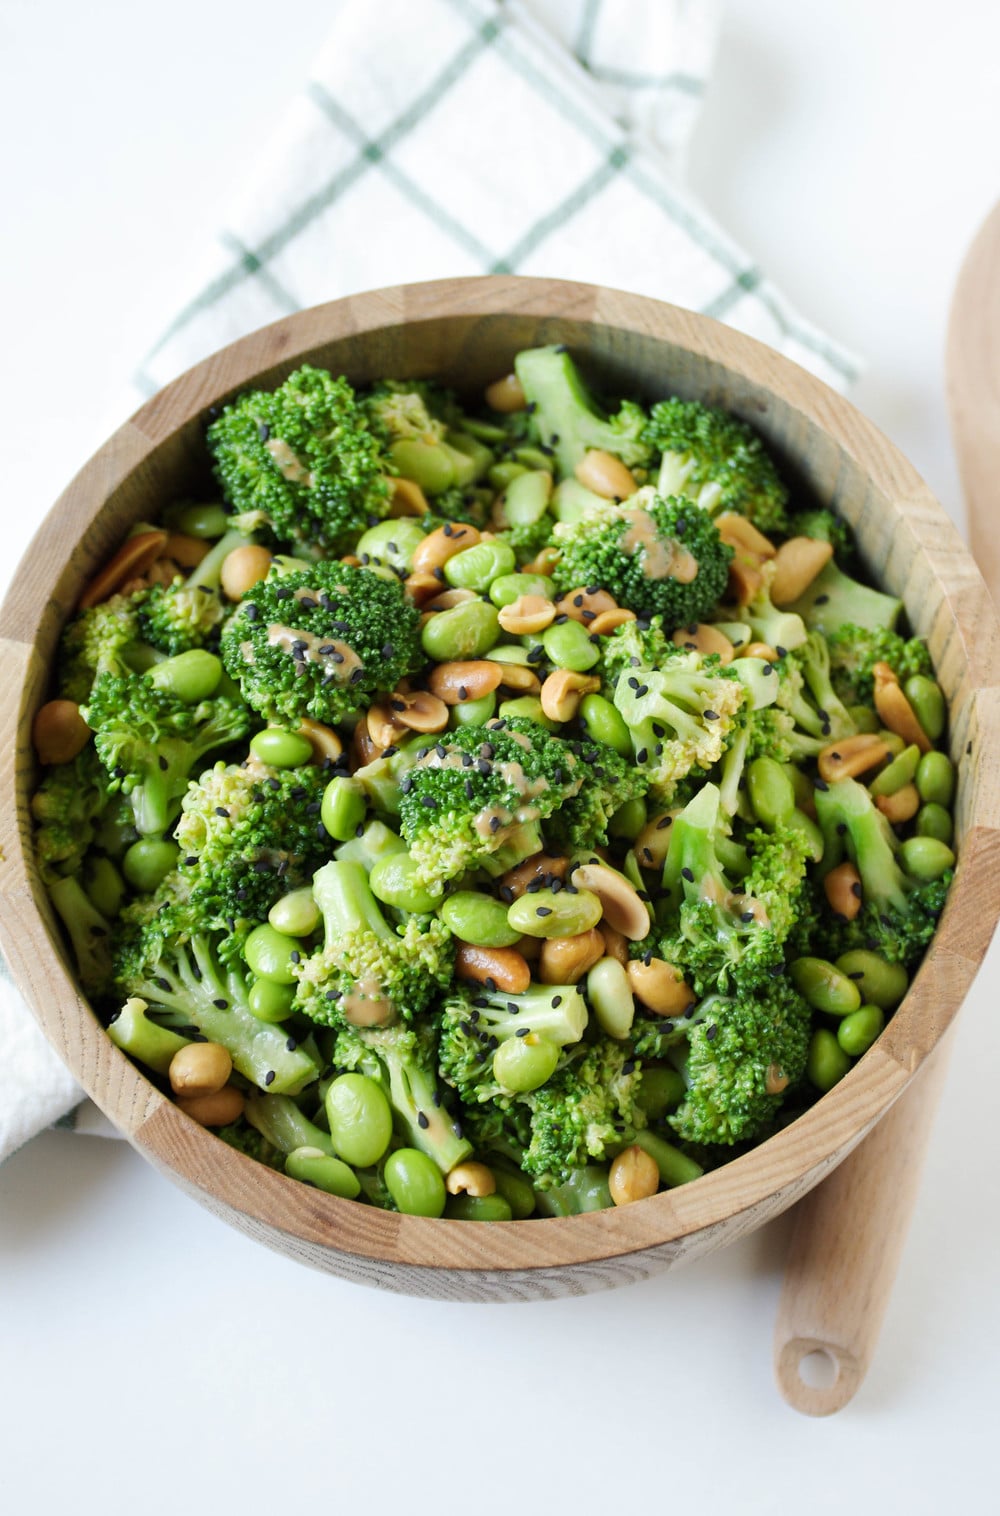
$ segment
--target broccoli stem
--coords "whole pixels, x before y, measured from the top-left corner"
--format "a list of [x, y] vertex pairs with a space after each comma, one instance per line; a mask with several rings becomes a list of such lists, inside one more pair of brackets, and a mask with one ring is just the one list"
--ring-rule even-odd
[[85, 990], [99, 990], [107, 984], [111, 969], [110, 927], [107, 921], [96, 909], [87, 896], [80, 881], [74, 876], [67, 876], [56, 880], [48, 885], [49, 896], [69, 936], [81, 983]]
[[186, 588], [202, 586], [215, 589], [219, 587], [222, 564], [231, 551], [254, 540], [235, 528], [230, 528], [213, 546], [188, 577], [186, 581]]
[[287, 1155], [301, 1147], [314, 1148], [329, 1156], [336, 1156], [330, 1135], [305, 1116], [289, 1095], [251, 1095], [245, 1104], [245, 1118], [276, 1148]]
[[334, 944], [347, 933], [370, 932], [384, 943], [398, 944], [398, 939], [385, 920], [369, 886], [368, 877], [361, 863], [351, 860], [337, 859], [320, 868], [313, 877], [313, 896], [322, 913], [327, 943]]
[[825, 789], [816, 788], [815, 797], [817, 814], [825, 836], [835, 832], [840, 824], [846, 826], [849, 846], [860, 875], [865, 902], [875, 904], [881, 909], [893, 909], [905, 915], [907, 908], [906, 877], [897, 861], [890, 825], [875, 806], [868, 791], [854, 779], [837, 780]]
[[138, 996], [131, 996], [125, 1002], [117, 1015], [108, 1026], [108, 1036], [121, 1050], [161, 1075], [166, 1074], [174, 1055], [189, 1044], [189, 1039], [170, 1029], [159, 1025], [147, 1017], [148, 1004]]

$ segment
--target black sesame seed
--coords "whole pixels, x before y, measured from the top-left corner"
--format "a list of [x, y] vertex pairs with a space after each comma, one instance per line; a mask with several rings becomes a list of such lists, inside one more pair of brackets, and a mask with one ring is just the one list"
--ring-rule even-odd
[[270, 1070], [265, 1074], [263, 1082], [265, 1087], [269, 1087], [274, 1081], [276, 1077], [276, 1074], [274, 1070]]
[[681, 870], [681, 874], [684, 879], [689, 882], [694, 882], [694, 872], [688, 867], [683, 867]]
[[420, 1110], [417, 1114], [417, 1118], [418, 1126], [425, 1131], [430, 1125], [429, 1119], [425, 1113]]

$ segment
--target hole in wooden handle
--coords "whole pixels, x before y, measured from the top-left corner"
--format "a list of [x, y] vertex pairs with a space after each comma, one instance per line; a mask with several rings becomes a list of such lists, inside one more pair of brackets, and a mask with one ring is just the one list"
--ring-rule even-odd
[[864, 1374], [857, 1360], [844, 1349], [828, 1342], [798, 1337], [783, 1344], [776, 1363], [776, 1376], [779, 1388], [786, 1402], [801, 1413], [814, 1416], [825, 1416], [842, 1409], [851, 1399], [859, 1387]]

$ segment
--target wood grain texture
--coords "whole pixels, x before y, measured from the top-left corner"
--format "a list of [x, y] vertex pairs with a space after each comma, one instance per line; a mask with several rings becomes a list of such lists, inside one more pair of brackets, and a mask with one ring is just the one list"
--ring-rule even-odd
[[[996, 667], [1000, 629], [976, 570], [955, 531], [913, 470], [880, 433], [839, 396], [765, 347], [706, 318], [642, 298], [565, 282], [499, 277], [448, 281], [376, 292], [297, 314], [235, 344], [184, 375], [141, 409], [73, 480], [31, 546], [0, 616], [0, 676], [6, 806], [0, 826], [0, 935], [39, 1023], [85, 1088], [148, 1158], [219, 1215], [275, 1247], [323, 1269], [384, 1287], [448, 1298], [507, 1299], [585, 1291], [643, 1276], [731, 1240], [797, 1201], [847, 1154], [894, 1102], [947, 1028], [977, 968], [1000, 910], [1000, 874], [995, 867], [1000, 809], [992, 736], [1000, 719]], [[188, 1119], [116, 1050], [72, 989], [30, 859], [27, 803], [34, 777], [27, 737], [62, 623], [88, 578], [134, 522], [152, 515], [205, 472], [200, 437], [205, 410], [251, 383], [278, 383], [303, 359], [327, 366], [360, 384], [378, 377], [432, 374], [472, 392], [506, 371], [520, 347], [565, 341], [606, 391], [696, 397], [727, 406], [761, 430], [794, 479], [843, 513], [856, 527], [862, 552], [876, 575], [905, 601], [913, 627], [927, 636], [951, 706], [956, 755], [971, 740], [961, 779], [962, 858], [940, 941], [880, 1043], [803, 1118], [753, 1152], [691, 1185], [620, 1210], [578, 1217], [481, 1226], [392, 1215], [321, 1194], [242, 1158]]]

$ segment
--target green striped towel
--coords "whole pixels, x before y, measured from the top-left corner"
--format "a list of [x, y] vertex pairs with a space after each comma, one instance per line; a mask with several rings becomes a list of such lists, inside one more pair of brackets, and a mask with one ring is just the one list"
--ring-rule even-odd
[[[134, 378], [139, 400], [217, 347], [296, 309], [380, 285], [492, 271], [551, 276], [600, 283], [694, 307], [750, 333], [842, 389], [855, 375], [853, 359], [796, 313], [684, 185], [684, 153], [710, 74], [719, 14], [718, 0], [385, 0], [341, 0], [332, 6], [329, 39], [307, 82], [194, 270], [176, 317]], [[54, 1120], [95, 1131], [101, 1124], [25, 1014], [11, 982], [0, 975], [0, 1040], [6, 1072], [0, 1100], [0, 1159]]]

